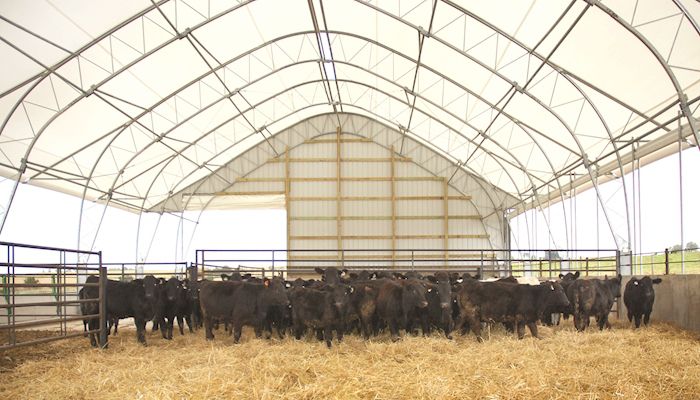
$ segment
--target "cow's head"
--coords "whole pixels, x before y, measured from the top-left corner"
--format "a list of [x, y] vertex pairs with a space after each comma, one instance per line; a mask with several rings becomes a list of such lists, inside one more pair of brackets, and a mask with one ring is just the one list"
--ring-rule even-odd
[[168, 301], [173, 302], [177, 299], [179, 294], [183, 289], [182, 283], [179, 279], [175, 277], [171, 277], [171, 278], [167, 280], [164, 286], [165, 296]]
[[147, 275], [142, 280], [144, 291], [145, 298], [148, 300], [155, 300], [160, 292], [160, 289], [162, 285], [163, 279], [161, 278], [156, 278], [152, 275]]
[[403, 308], [408, 309], [416, 307], [421, 308], [425, 308], [428, 304], [426, 297], [427, 289], [419, 280], [406, 280], [403, 282], [402, 295]]
[[330, 293], [331, 299], [333, 305], [341, 314], [345, 314], [345, 313], [350, 302], [350, 297], [354, 292], [355, 288], [353, 286], [342, 284], [335, 284], [331, 285], [327, 285], [325, 289], [327, 291]]
[[286, 283], [282, 278], [278, 277], [274, 277], [271, 279], [265, 278], [262, 280], [263, 288], [269, 306], [283, 306], [285, 307], [289, 305], [289, 301], [288, 296], [286, 290]]
[[432, 276], [428, 276], [427, 279], [433, 284], [427, 290], [428, 296], [439, 299], [441, 309], [450, 309], [452, 290], [450, 280], [450, 276], [444, 272], [439, 272]]
[[653, 285], [661, 283], [663, 279], [659, 278], [651, 279], [650, 277], [646, 276], [640, 279], [632, 278], [628, 284], [628, 286], [631, 286], [633, 290], [637, 291], [642, 294], [643, 297], [649, 298], [654, 295], [654, 290]]
[[541, 291], [542, 289], [544, 293], [544, 306], [547, 308], [556, 308], [569, 307], [570, 303], [562, 286], [558, 282], [550, 281], [545, 281], [540, 284]]
[[580, 271], [577, 271], [574, 273], [569, 272], [565, 274], [559, 274], [559, 278], [563, 281], [572, 281], [578, 279], [580, 276]]
[[611, 292], [614, 297], [617, 298], [621, 297], [621, 287], [622, 275], [618, 273], [617, 277], [610, 279], [609, 280], [606, 274], [604, 281], [604, 282]]

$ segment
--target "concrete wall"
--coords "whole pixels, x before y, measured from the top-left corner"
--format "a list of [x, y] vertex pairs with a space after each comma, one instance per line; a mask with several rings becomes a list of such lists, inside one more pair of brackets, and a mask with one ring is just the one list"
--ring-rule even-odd
[[[672, 323], [680, 328], [697, 331], [700, 331], [700, 275], [659, 275], [651, 278], [662, 278], [662, 283], [654, 285], [655, 293], [655, 300], [652, 313], [650, 319], [650, 323], [657, 321], [663, 321]], [[620, 316], [622, 320], [627, 320], [627, 311], [623, 301], [621, 301], [621, 311]], [[626, 284], [632, 277], [623, 277], [622, 288], [623, 292]]]

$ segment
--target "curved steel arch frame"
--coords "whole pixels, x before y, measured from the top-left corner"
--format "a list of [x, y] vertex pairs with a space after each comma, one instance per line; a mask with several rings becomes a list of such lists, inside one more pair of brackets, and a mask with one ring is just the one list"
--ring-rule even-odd
[[[640, 113], [599, 89], [593, 86], [569, 72], [557, 66], [547, 59], [531, 49], [529, 49], [521, 43], [515, 38], [509, 35], [475, 15], [471, 14], [466, 10], [460, 9], [459, 6], [447, 0], [439, 0], [444, 3], [456, 8], [487, 26], [508, 39], [515, 44], [529, 51], [529, 53], [534, 55], [553, 68], [563, 77], [571, 82], [574, 87], [578, 90], [595, 111], [605, 128], [610, 138], [611, 136], [610, 132], [604, 119], [593, 103], [570, 77], [572, 76], [577, 80], [612, 99], [626, 108], [655, 123], [655, 121]], [[684, 95], [667, 63], [658, 54], [655, 48], [636, 30], [618, 17], [608, 8], [596, 1], [591, 1], [590, 4], [598, 7], [607, 13], [614, 19], [635, 35], [638, 39], [642, 41], [664, 67], [678, 93], [681, 104], [682, 110], [689, 122], [697, 141], [698, 137], [697, 129], [695, 127], [694, 120], [687, 107], [687, 100], [684, 101]], [[74, 58], [87, 49], [97, 44], [103, 39], [125, 26], [130, 22], [158, 8], [159, 5], [166, 3], [166, 1], [162, 1], [157, 4], [154, 2], [153, 7], [149, 7], [140, 13], [118, 25], [114, 28], [102, 35], [73, 54], [52, 67], [45, 67], [46, 72], [28, 80], [12, 89], [13, 90], [20, 88], [38, 77], [39, 78], [25, 94], [22, 99], [45, 78], [52, 73], [57, 74], [56, 69]], [[149, 55], [163, 48], [179, 38], [174, 37], [147, 53], [126, 65], [120, 70], [109, 76], [106, 80], [109, 80]], [[234, 11], [252, 2], [248, 1], [237, 5], [201, 23], [190, 30], [193, 31], [202, 26], [224, 15]], [[420, 32], [420, 28], [413, 26], [407, 21], [400, 17], [392, 15], [378, 7], [370, 4], [358, 1], [359, 4], [369, 6], [410, 26]], [[674, 0], [677, 6], [700, 35], [697, 24], [692, 17], [681, 4]], [[18, 101], [13, 110], [7, 117], [0, 129], [0, 136], [9, 119], [13, 115], [16, 108], [22, 101]], [[620, 169], [622, 169], [619, 152], [614, 140], [610, 140], [612, 141]], [[590, 174], [590, 164], [584, 155], [583, 162]], [[558, 118], [567, 129], [571, 135], [575, 138], [574, 134], [561, 118]], [[12, 201], [10, 198], [10, 203], [3, 218], [3, 224]], [[552, 113], [551, 109], [545, 105], [541, 104], [548, 112]], [[25, 157], [23, 160], [27, 160], [31, 149], [31, 145]], [[497, 72], [489, 69], [494, 74], [503, 79]], [[96, 86], [95, 89], [107, 82], [103, 81]], [[584, 152], [579, 143], [577, 143], [582, 154]], [[534, 99], [535, 97], [526, 92], [523, 92]], [[85, 186], [86, 191], [90, 180], [88, 180]], [[539, 147], [539, 144], [531, 137], [534, 143]], [[21, 173], [18, 174], [17, 183], [21, 177]], [[419, 62], [416, 62], [417, 68], [421, 66]], [[79, 100], [86, 95], [84, 94], [76, 100]], [[626, 198], [627, 191], [625, 187], [624, 191]], [[23, 172], [24, 166], [22, 166], [20, 172]], [[630, 224], [628, 215], [628, 230]], [[132, 118], [133, 123], [137, 118]], [[451, 46], [447, 42], [442, 43]], [[467, 56], [461, 52], [458, 52], [464, 56]], [[52, 118], [47, 124], [54, 120]], [[606, 207], [603, 205], [604, 213]], [[560, 190], [561, 195], [561, 185], [559, 185]], [[448, 78], [443, 76], [444, 80]], [[431, 117], [430, 114], [424, 113]], [[527, 130], [523, 129], [528, 134]]]

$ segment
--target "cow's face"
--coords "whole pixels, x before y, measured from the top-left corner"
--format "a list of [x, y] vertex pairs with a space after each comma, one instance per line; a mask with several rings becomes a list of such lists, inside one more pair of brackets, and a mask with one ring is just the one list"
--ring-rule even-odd
[[633, 278], [630, 282], [634, 289], [639, 290], [645, 298], [649, 298], [654, 296], [654, 291], [653, 284], [657, 284], [663, 281], [659, 278], [652, 280], [650, 277], [646, 276], [638, 280]]
[[427, 278], [433, 283], [432, 287], [428, 289], [429, 296], [436, 296], [439, 300], [440, 306], [442, 309], [446, 309], [450, 308], [452, 293], [450, 281], [450, 278], [447, 273], [443, 272], [439, 272], [433, 277]]
[[350, 301], [350, 297], [353, 292], [354, 294], [354, 287], [348, 285], [340, 284], [335, 285], [329, 285], [326, 290], [331, 292], [332, 301], [334, 306], [342, 313], [344, 313]]
[[414, 307], [425, 308], [428, 304], [426, 297], [427, 289], [419, 281], [415, 280], [408, 280], [405, 284], [403, 288], [403, 297], [404, 305], [408, 307]]
[[156, 278], [152, 275], [148, 275], [143, 278], [143, 284], [145, 296], [146, 300], [154, 300], [157, 296], [159, 292], [161, 285], [161, 280]]
[[617, 277], [608, 280], [606, 275], [606, 277], [607, 283], [614, 297], [617, 298], [621, 297], [621, 285], [622, 277], [623, 276], [619, 275]]
[[179, 279], [175, 277], [171, 277], [171, 278], [167, 280], [164, 287], [165, 295], [168, 301], [173, 302], [177, 299], [180, 292], [183, 288], [182, 283]]
[[563, 288], [559, 283], [550, 281], [540, 283], [544, 288], [546, 295], [546, 305], [550, 307], [568, 307], [570, 304], [568, 299]]
[[286, 285], [284, 280], [278, 277], [274, 277], [273, 279], [269, 279], [265, 278], [263, 281], [264, 290], [270, 306], [283, 306], [285, 307], [289, 305], [289, 301], [288, 296], [286, 290]]

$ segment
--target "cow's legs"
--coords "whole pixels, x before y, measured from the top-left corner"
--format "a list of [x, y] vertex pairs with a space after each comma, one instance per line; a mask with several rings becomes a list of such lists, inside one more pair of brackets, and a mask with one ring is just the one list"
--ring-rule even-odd
[[180, 335], [184, 335], [184, 320], [182, 316], [183, 315], [178, 315], [174, 318], [176, 318], [178, 327], [179, 329]]
[[391, 335], [391, 340], [395, 342], [399, 340], [399, 331], [398, 322], [396, 318], [391, 318], [387, 321], [388, 323]]
[[635, 328], [639, 328], [641, 323], [641, 315], [639, 314], [635, 314], [634, 316], [634, 320]]
[[147, 345], [145, 336], [146, 324], [146, 320], [142, 318], [138, 318], [134, 317], [135, 324], [136, 328], [137, 341], [145, 346]]
[[[332, 340], [333, 336], [332, 331], [332, 324], [326, 324], [323, 329], [323, 337], [328, 348], [331, 348], [332, 344]], [[341, 335], [339, 331], [338, 335]]]
[[651, 312], [648, 312], [644, 313], [644, 324], [645, 326], [648, 325], [650, 318], [650, 316]]
[[527, 325], [529, 329], [532, 336], [536, 338], [540, 339], [539, 335], [538, 334], [538, 330], [536, 322], [528, 322]]
[[208, 316], [207, 316], [205, 317], [204, 318], [204, 322], [205, 334], [206, 340], [213, 340], [214, 336], [212, 330], [213, 327], [212, 318]]
[[242, 325], [240, 324], [233, 324], [233, 329], [232, 327], [234, 338], [234, 343], [239, 343], [242, 332]]
[[[94, 318], [87, 321], [89, 330], [94, 330], [99, 329], [99, 320]], [[90, 342], [92, 347], [97, 347], [96, 333], [90, 333], [89, 336]]]
[[517, 333], [518, 340], [519, 339], [523, 339], [525, 332], [525, 322], [520, 320], [516, 320], [514, 324], [512, 324], [516, 327]]

